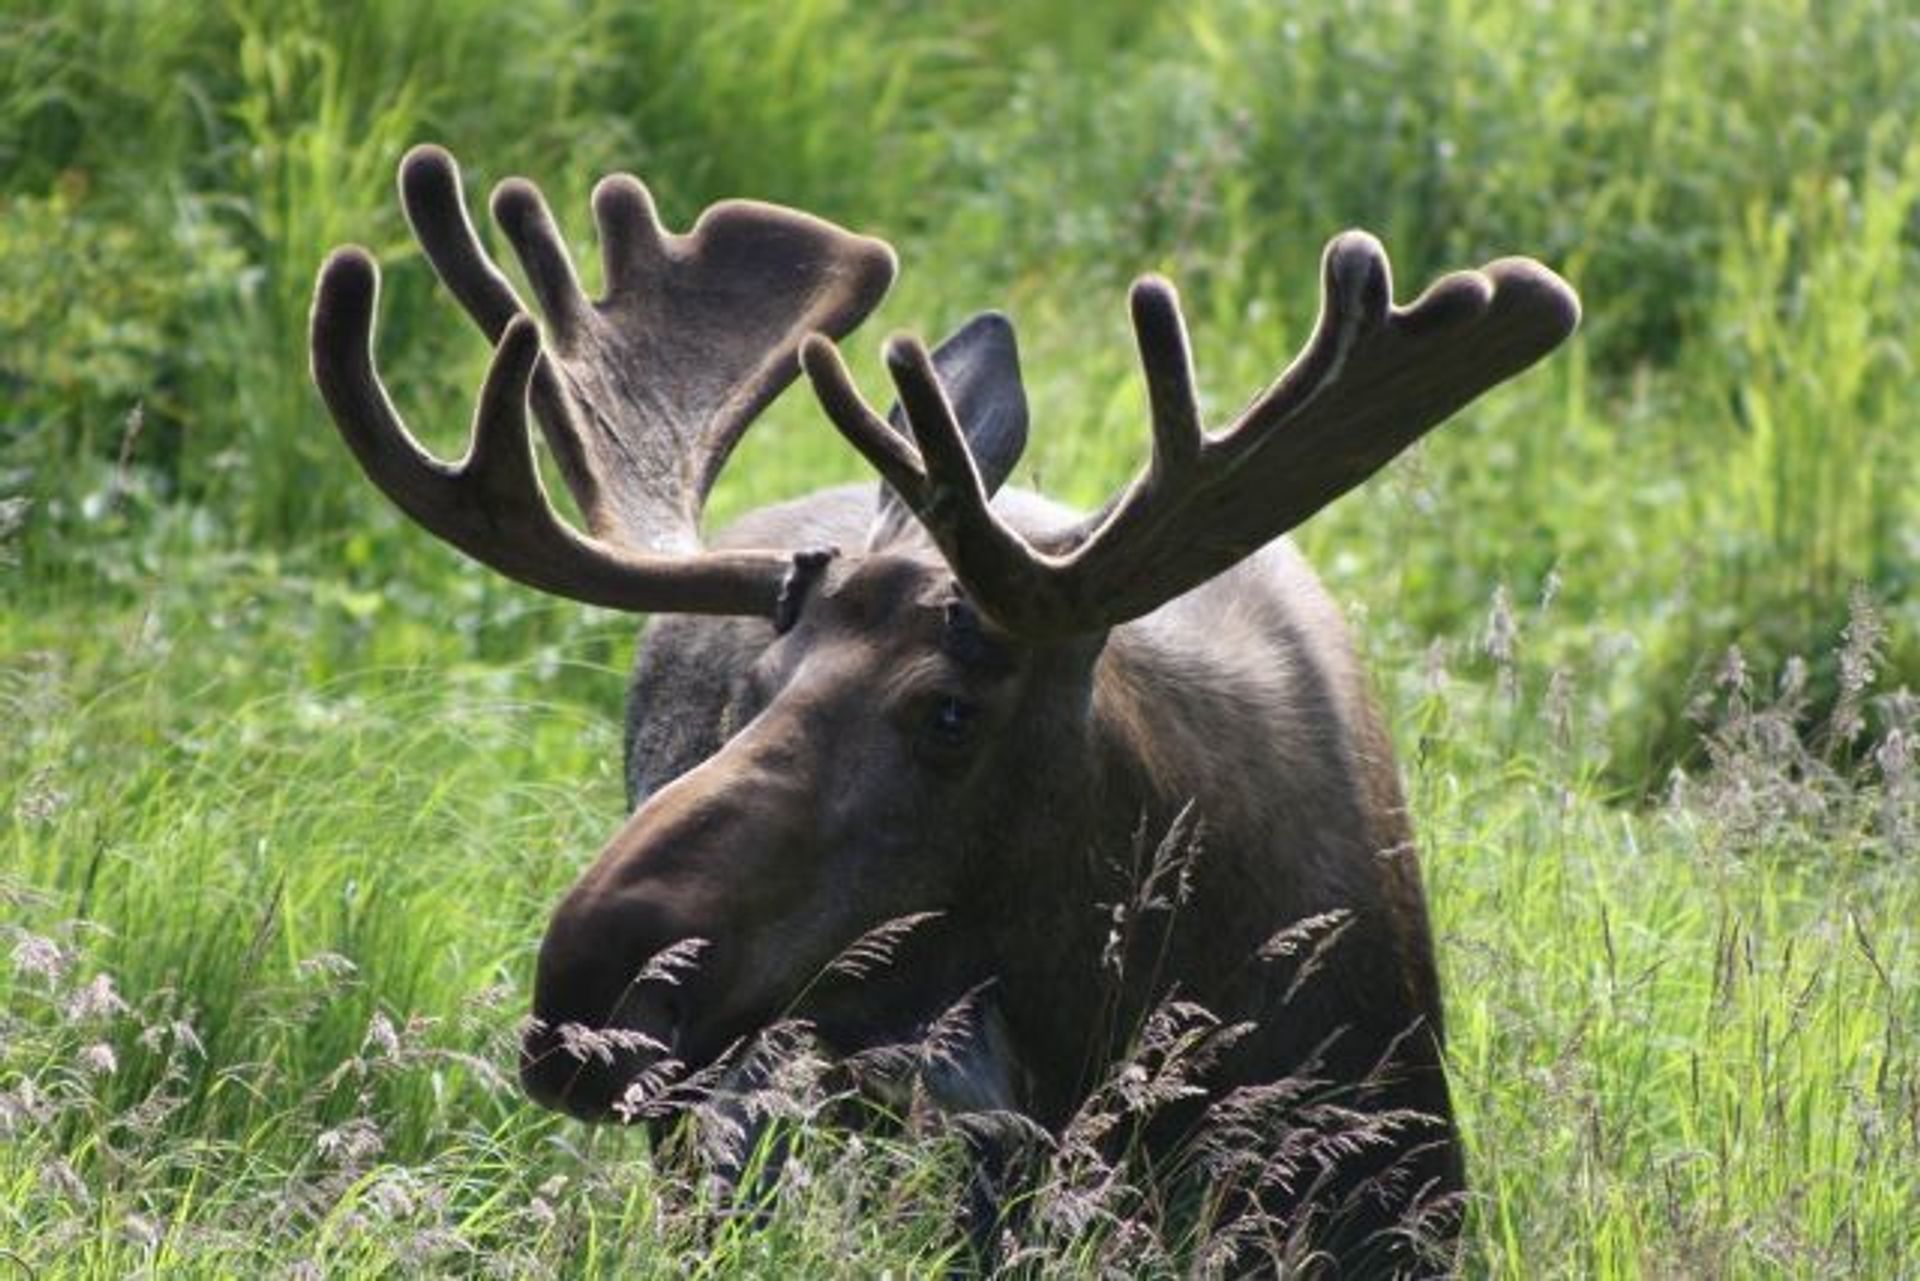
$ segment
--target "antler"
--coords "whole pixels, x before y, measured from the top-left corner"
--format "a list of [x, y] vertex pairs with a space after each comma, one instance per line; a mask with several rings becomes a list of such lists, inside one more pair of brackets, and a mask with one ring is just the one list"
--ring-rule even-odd
[[[697, 525], [706, 497], [739, 436], [797, 372], [794, 351], [810, 331], [844, 334], [864, 318], [890, 285], [895, 269], [891, 248], [796, 211], [740, 200], [711, 206], [686, 236], [665, 233], [643, 185], [624, 174], [604, 179], [593, 192], [607, 291], [598, 301], [585, 298], [543, 198], [532, 184], [512, 178], [495, 189], [491, 209], [520, 259], [548, 323], [550, 345], [543, 358], [538, 330], [473, 232], [453, 157], [437, 147], [417, 147], [401, 162], [401, 198], [419, 241], [444, 283], [496, 347], [465, 459], [448, 465], [427, 454], [399, 420], [379, 377], [372, 350], [379, 270], [365, 250], [337, 249], [319, 273], [311, 322], [313, 375], [342, 435], [371, 480], [417, 522], [475, 558], [532, 587], [627, 611], [778, 615], [792, 573], [816, 562], [810, 552], [701, 550]], [[525, 419], [530, 399], [592, 535], [579, 535], [556, 514], [540, 483]]]
[[976, 603], [1005, 628], [1033, 640], [1053, 639], [1106, 628], [1149, 612], [1228, 568], [1372, 475], [1406, 447], [1480, 394], [1536, 362], [1574, 330], [1580, 310], [1575, 294], [1558, 276], [1532, 260], [1512, 258], [1444, 277], [1406, 308], [1393, 307], [1388, 257], [1372, 236], [1351, 231], [1331, 241], [1324, 255], [1322, 310], [1312, 339], [1281, 377], [1227, 428], [1211, 434], [1202, 427], [1185, 327], [1173, 286], [1150, 276], [1134, 285], [1130, 306], [1151, 405], [1153, 450], [1149, 466], [1104, 509], [1069, 529], [1029, 540], [1002, 521], [992, 509], [925, 347], [913, 339], [891, 339], [884, 354], [915, 440], [894, 433], [860, 396], [830, 340], [813, 334], [800, 357], [827, 414], [919, 517]]

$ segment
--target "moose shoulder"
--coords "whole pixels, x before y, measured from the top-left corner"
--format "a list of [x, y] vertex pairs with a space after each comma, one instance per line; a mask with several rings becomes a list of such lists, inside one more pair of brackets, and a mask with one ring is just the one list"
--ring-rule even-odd
[[[977, 1047], [958, 1078], [928, 1085], [948, 1106], [1019, 1109], [1047, 1128], [1064, 1126], [1160, 1002], [1174, 995], [1243, 1030], [1219, 1048], [1198, 1096], [1156, 1116], [1148, 1148], [1172, 1155], [1211, 1100], [1284, 1080], [1311, 1080], [1345, 1112], [1392, 1117], [1365, 1143], [1329, 1144], [1312, 1171], [1259, 1193], [1347, 1265], [1394, 1260], [1413, 1221], [1449, 1232], [1464, 1179], [1442, 1066], [1440, 999], [1418, 866], [1390, 751], [1338, 612], [1283, 535], [1478, 394], [1536, 361], [1572, 331], [1578, 304], [1557, 276], [1522, 259], [1444, 278], [1407, 309], [1393, 307], [1385, 255], [1369, 237], [1349, 232], [1327, 248], [1320, 324], [1300, 358], [1225, 429], [1202, 428], [1185, 330], [1171, 285], [1142, 280], [1131, 299], [1152, 412], [1152, 462], [1102, 510], [1085, 517], [1003, 484], [1021, 454], [1028, 420], [1012, 326], [987, 312], [931, 352], [904, 338], [886, 348], [900, 403], [883, 418], [856, 391], [832, 344], [875, 306], [894, 274], [888, 248], [787, 209], [729, 201], [681, 237], [664, 232], [638, 182], [614, 177], [595, 190], [607, 292], [586, 299], [537, 190], [509, 180], [492, 201], [547, 320], [545, 343], [472, 231], [451, 157], [422, 147], [402, 162], [402, 203], [439, 275], [497, 347], [466, 460], [449, 466], [424, 453], [392, 412], [371, 359], [377, 272], [364, 252], [342, 249], [322, 269], [313, 316], [313, 372], [338, 426], [371, 479], [421, 524], [490, 566], [546, 591], [663, 617], [646, 633], [631, 692], [626, 749], [632, 814], [557, 909], [541, 949], [521, 1076], [533, 1098], [592, 1120], [616, 1115], [631, 1082], [666, 1055], [697, 1068], [779, 1019], [801, 1016], [840, 1052], [913, 1037], [965, 999], [974, 999]], [[751, 514], [703, 547], [698, 517], [715, 476], [752, 417], [804, 368], [828, 418], [881, 474], [883, 486], [834, 489]], [[858, 982], [817, 982], [850, 945], [895, 921], [911, 922], [888, 966]], [[531, 460], [530, 405], [590, 530], [577, 534], [547, 504]], [[1179, 843], [1176, 884], [1118, 929], [1154, 844], [1148, 833]], [[566, 1028], [614, 1029], [617, 1053], [568, 1054]], [[699, 939], [698, 964], [661, 982], [649, 959]], [[1296, 947], [1302, 923], [1328, 925], [1338, 946]]]

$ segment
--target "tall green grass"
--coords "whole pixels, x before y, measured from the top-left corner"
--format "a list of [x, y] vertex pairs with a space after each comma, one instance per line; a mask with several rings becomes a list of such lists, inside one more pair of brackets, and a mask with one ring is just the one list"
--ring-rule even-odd
[[[1121, 299], [1131, 275], [1163, 270], [1184, 290], [1208, 409], [1222, 420], [1277, 372], [1311, 324], [1318, 247], [1348, 224], [1386, 239], [1403, 299], [1434, 273], [1513, 251], [1543, 257], [1583, 291], [1583, 335], [1299, 534], [1354, 619], [1391, 708], [1428, 861], [1476, 1189], [1471, 1267], [1494, 1275], [1899, 1275], [1916, 1267], [1909, 1240], [1919, 1161], [1911, 686], [1920, 682], [1920, 438], [1913, 432], [1920, 206], [1920, 18], [1901, 0], [1556, 6], [1360, 0], [1306, 10], [1242, 0], [940, 9], [813, 0], [785, 6], [575, 1], [180, 5], [81, 0], [0, 14], [0, 944], [0, 1262], [48, 1275], [459, 1272], [862, 1275], [939, 1272], [952, 1256], [953, 1152], [809, 1133], [811, 1172], [759, 1232], [726, 1218], [632, 1140], [531, 1115], [498, 1079], [544, 912], [619, 813], [615, 721], [631, 626], [505, 585], [404, 525], [347, 461], [307, 383], [303, 326], [313, 270], [336, 242], [365, 242], [387, 267], [380, 355], [403, 412], [435, 448], [457, 451], [487, 354], [410, 244], [392, 194], [392, 166], [413, 141], [444, 141], [466, 162], [472, 203], [509, 172], [538, 179], [593, 276], [586, 194], [603, 171], [641, 172], [677, 226], [725, 195], [788, 201], [896, 241], [905, 265], [899, 288], [847, 350], [877, 396], [879, 334], [900, 327], [936, 336], [987, 305], [1018, 320], [1035, 426], [1020, 480], [1093, 504], [1143, 460], [1146, 416]], [[715, 517], [865, 471], [798, 394], [752, 432], [715, 498]], [[1851, 603], [1878, 611], [1884, 637], [1843, 642]], [[1126, 1243], [1094, 1236], [1073, 1256], [1088, 1266]], [[1838, 702], [1866, 724], [1837, 736], [1824, 709]]]
[[[63, 616], [1, 623], [0, 715], [21, 730], [0, 740], [0, 953], [0, 1248], [39, 1276], [297, 1274], [382, 1276], [397, 1268], [524, 1275], [935, 1275], [960, 1255], [950, 1211], [964, 1189], [952, 1146], [847, 1136], [804, 1122], [793, 1178], [760, 1226], [727, 1213], [634, 1138], [535, 1113], [506, 1078], [543, 916], [620, 813], [615, 721], [569, 687], [615, 688], [604, 622], [572, 623], [522, 661], [392, 665], [380, 651], [396, 635], [424, 656], [440, 645], [403, 602], [378, 604], [365, 631], [354, 601], [277, 578], [212, 576], [157, 581], [140, 605], [94, 611], [88, 635]], [[1380, 654], [1423, 846], [1447, 986], [1452, 1065], [1475, 1189], [1467, 1260], [1473, 1273], [1504, 1276], [1899, 1275], [1912, 1267], [1911, 1208], [1920, 1190], [1920, 932], [1911, 854], [1920, 826], [1911, 704], [1876, 711], [1863, 765], [1813, 769], [1769, 718], [1797, 715], [1729, 667], [1712, 710], [1714, 761], [1650, 811], [1614, 807], [1599, 784], [1601, 694], [1584, 672], [1522, 656], [1553, 615], [1523, 603], [1502, 630], [1520, 645], [1488, 657], [1476, 636], [1451, 637], [1423, 658], [1390, 641]], [[1143, 1254], [1098, 1219], [1046, 1255], [1059, 1275]], [[478, 604], [471, 626], [503, 643], [522, 627]]]

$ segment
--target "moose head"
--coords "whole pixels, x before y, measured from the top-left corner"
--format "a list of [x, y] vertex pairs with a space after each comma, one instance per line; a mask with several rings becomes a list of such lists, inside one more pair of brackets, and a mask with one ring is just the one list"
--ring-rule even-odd
[[[697, 1068], [777, 1018], [798, 1013], [840, 1048], [911, 1033], [967, 992], [988, 991], [979, 1060], [958, 1091], [1059, 1124], [1111, 1052], [1114, 1005], [1097, 994], [1118, 856], [1141, 826], [1193, 811], [1206, 826], [1208, 852], [1183, 907], [1127, 968], [1119, 1008], [1136, 1012], [1172, 986], [1233, 1016], [1274, 1021], [1220, 1066], [1223, 1084], [1276, 1077], [1318, 1051], [1326, 1073], [1359, 1072], [1393, 1046], [1407, 1061], [1401, 1096], [1437, 1117], [1440, 1183], [1460, 1183], [1439, 1063], [1440, 1009], [1420, 883], [1391, 757], [1336, 612], [1283, 536], [1473, 399], [1543, 357], [1574, 328], [1579, 307], [1563, 281], [1525, 258], [1443, 277], [1407, 307], [1394, 306], [1387, 256], [1371, 236], [1349, 231], [1325, 249], [1321, 316], [1303, 352], [1227, 426], [1204, 425], [1179, 300], [1167, 281], [1143, 278], [1129, 298], [1151, 416], [1151, 460], [1126, 489], [1085, 517], [1003, 484], [1021, 454], [1029, 423], [1012, 325], [994, 312], [975, 317], [934, 350], [899, 336], [884, 351], [899, 403], [883, 416], [857, 390], [834, 345], [880, 301], [896, 270], [890, 248], [790, 209], [733, 200], [710, 208], [686, 235], [665, 232], [641, 183], [610, 176], [593, 191], [605, 293], [587, 297], [541, 195], [517, 178], [497, 187], [491, 206], [546, 320], [543, 333], [474, 234], [452, 157], [421, 146], [400, 166], [405, 213], [441, 280], [495, 347], [465, 458], [449, 465], [426, 453], [393, 411], [372, 358], [378, 270], [362, 249], [339, 249], [321, 269], [312, 316], [313, 377], [367, 477], [414, 520], [480, 562], [542, 592], [664, 618], [647, 634], [627, 729], [633, 812], [555, 911], [540, 952], [522, 1077], [533, 1098], [588, 1119], [611, 1115], [635, 1074], [666, 1055]], [[885, 483], [826, 492], [755, 513], [709, 542], [699, 528], [704, 501], [734, 446], [759, 412], [803, 370], [826, 416]], [[1248, 958], [1289, 922], [1327, 910], [1351, 913], [1363, 938], [1323, 997], [1279, 1010], [1279, 982]], [[851, 945], [901, 920], [917, 924], [886, 971], [859, 985], [818, 980]], [[529, 430], [530, 406], [587, 529], [570, 528], [544, 496]], [[622, 1032], [615, 1054], [566, 1054], [561, 1028], [579, 1025]], [[649, 958], [692, 955], [698, 962], [667, 975]]]

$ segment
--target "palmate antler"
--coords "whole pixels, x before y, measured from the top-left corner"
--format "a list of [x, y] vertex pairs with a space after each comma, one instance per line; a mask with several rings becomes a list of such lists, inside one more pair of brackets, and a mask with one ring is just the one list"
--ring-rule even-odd
[[[896, 269], [890, 248], [796, 211], [736, 200], [711, 207], [686, 236], [665, 233], [643, 186], [626, 175], [605, 179], [594, 191], [607, 294], [587, 300], [539, 191], [520, 179], [501, 183], [491, 202], [548, 320], [548, 347], [473, 232], [452, 157], [423, 146], [404, 159], [399, 182], [408, 219], [442, 280], [496, 347], [465, 459], [449, 465], [428, 455], [398, 419], [371, 354], [379, 272], [364, 250], [339, 249], [321, 269], [312, 316], [313, 374], [345, 440], [375, 484], [428, 530], [523, 583], [570, 598], [631, 611], [761, 615], [785, 621], [822, 553], [801, 549], [702, 551], [697, 528], [707, 493], [742, 433], [803, 364], [828, 415], [930, 534], [973, 600], [1011, 633], [1041, 641], [1107, 628], [1146, 613], [1228, 568], [1362, 481], [1470, 400], [1542, 358], [1579, 320], [1575, 294], [1547, 268], [1519, 258], [1443, 278], [1406, 309], [1393, 307], [1387, 257], [1371, 236], [1348, 232], [1325, 251], [1322, 314], [1309, 344], [1283, 375], [1227, 428], [1208, 434], [1200, 419], [1185, 328], [1171, 284], [1150, 277], [1134, 286], [1131, 307], [1151, 402], [1154, 449], [1149, 467], [1098, 513], [1067, 529], [1030, 540], [1001, 521], [988, 503], [1025, 434], [1011, 332], [998, 317], [975, 318], [935, 357], [911, 338], [889, 342], [886, 356], [911, 438], [895, 430], [859, 396], [831, 340], [851, 330], [883, 296]], [[582, 536], [556, 514], [540, 485], [526, 419], [530, 402], [591, 533]], [[942, 371], [969, 421], [959, 423]], [[977, 463], [967, 431], [989, 451]]]
[[[530, 183], [509, 179], [493, 193], [492, 212], [514, 247], [549, 325], [547, 350], [509, 283], [483, 251], [467, 215], [455, 161], [439, 147], [419, 147], [406, 156], [399, 175], [402, 200], [417, 237], [444, 283], [496, 347], [464, 460], [448, 465], [427, 453], [401, 423], [379, 378], [372, 349], [379, 272], [369, 254], [356, 248], [337, 249], [320, 271], [311, 320], [313, 376], [346, 442], [372, 481], [416, 521], [475, 558], [530, 586], [582, 601], [626, 610], [779, 616], [796, 568], [811, 557], [791, 550], [701, 551], [697, 524], [707, 495], [740, 435], [798, 371], [794, 352], [808, 333], [844, 334], [863, 319], [889, 288], [896, 264], [888, 246], [795, 211], [741, 200], [715, 205], [682, 237], [664, 232], [644, 186], [626, 175], [603, 179], [593, 194], [607, 293], [597, 301], [584, 297], [542, 196]], [[525, 417], [530, 396], [560, 469], [592, 532], [584, 537], [558, 517], [540, 484]]]
[[1322, 311], [1311, 341], [1280, 378], [1228, 427], [1209, 434], [1201, 424], [1185, 327], [1172, 285], [1146, 278], [1132, 289], [1132, 314], [1151, 404], [1153, 452], [1147, 469], [1101, 511], [1065, 531], [1030, 541], [995, 515], [926, 349], [916, 339], [891, 340], [885, 356], [914, 440], [897, 433], [861, 398], [830, 340], [812, 335], [801, 349], [802, 362], [827, 413], [927, 528], [974, 602], [1014, 634], [1039, 641], [1099, 630], [1145, 614], [1230, 567], [1372, 475], [1415, 440], [1485, 391], [1535, 363], [1572, 332], [1579, 318], [1578, 298], [1558, 276], [1532, 260], [1511, 258], [1442, 278], [1407, 308], [1393, 307], [1389, 264], [1377, 240], [1352, 231], [1331, 242], [1324, 255]]

